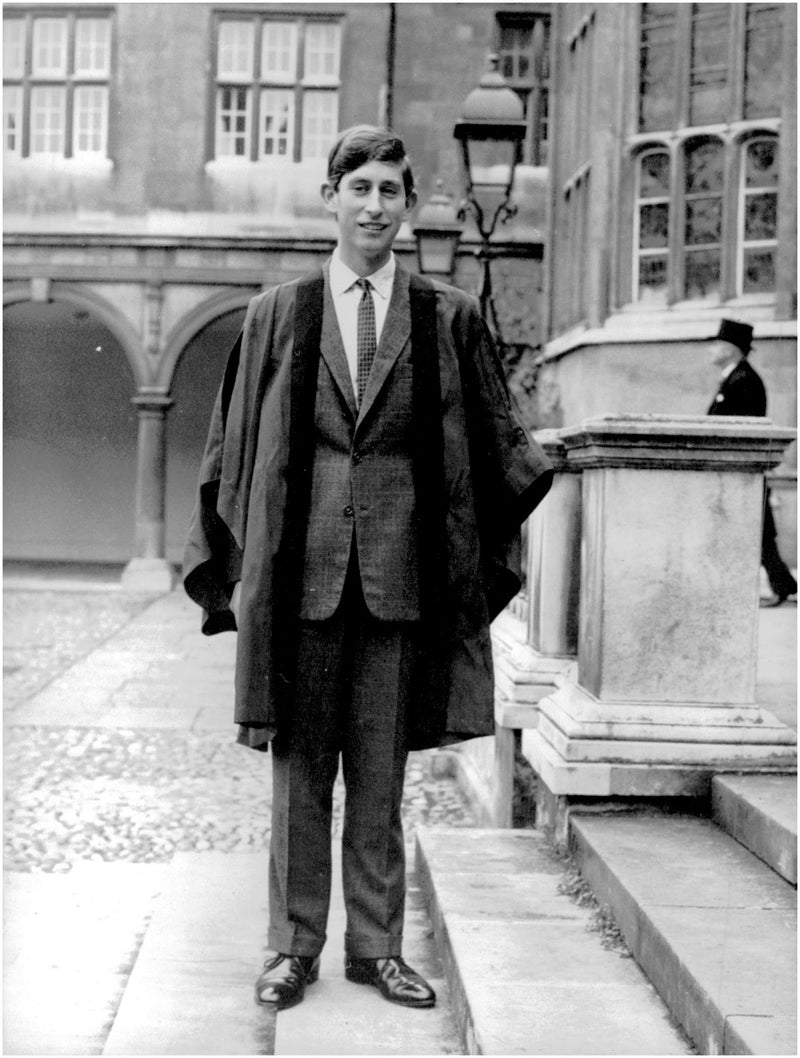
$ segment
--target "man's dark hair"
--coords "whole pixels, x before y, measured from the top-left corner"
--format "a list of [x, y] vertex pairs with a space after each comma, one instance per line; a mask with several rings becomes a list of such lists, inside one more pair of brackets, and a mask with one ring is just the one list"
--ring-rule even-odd
[[344, 175], [355, 170], [370, 161], [376, 161], [401, 165], [405, 192], [407, 198], [414, 192], [414, 178], [403, 142], [393, 131], [387, 128], [368, 125], [357, 125], [344, 130], [338, 137], [329, 154], [327, 172], [329, 185], [336, 189]]

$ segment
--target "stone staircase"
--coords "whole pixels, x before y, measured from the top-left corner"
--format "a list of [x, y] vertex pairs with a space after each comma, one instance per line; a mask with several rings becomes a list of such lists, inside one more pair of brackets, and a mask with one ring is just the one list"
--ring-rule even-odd
[[422, 832], [418, 837], [418, 878], [428, 906], [467, 1053], [636, 1054], [796, 1054], [796, 776], [750, 776], [715, 777], [709, 817], [657, 812], [572, 814], [570, 826], [571, 854], [603, 912], [609, 912], [634, 959], [604, 948], [586, 909], [576, 906], [558, 890], [563, 868], [539, 831]]
[[632, 952], [701, 1053], [746, 1054], [797, 1054], [796, 893], [796, 776], [755, 776], [716, 777], [713, 784], [712, 820], [683, 815], [612, 817], [575, 816], [571, 828], [576, 860], [598, 900], [609, 907]]

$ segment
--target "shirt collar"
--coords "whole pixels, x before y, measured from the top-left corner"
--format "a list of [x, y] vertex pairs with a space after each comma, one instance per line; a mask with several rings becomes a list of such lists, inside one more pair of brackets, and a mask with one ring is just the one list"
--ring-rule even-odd
[[741, 360], [737, 360], [725, 366], [721, 372], [721, 381], [727, 379], [728, 377], [738, 365]]
[[[360, 277], [342, 262], [338, 247], [336, 247], [330, 260], [329, 277], [331, 291], [334, 296], [340, 295], [351, 288]], [[367, 277], [378, 295], [384, 299], [388, 299], [391, 295], [396, 268], [396, 258], [393, 251], [387, 263], [375, 272]]]

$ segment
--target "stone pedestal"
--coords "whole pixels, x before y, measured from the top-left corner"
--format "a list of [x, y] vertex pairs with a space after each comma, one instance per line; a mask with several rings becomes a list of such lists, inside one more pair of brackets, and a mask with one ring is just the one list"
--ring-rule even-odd
[[136, 533], [136, 555], [127, 565], [122, 577], [122, 586], [129, 590], [152, 591], [168, 591], [173, 585], [173, 571], [165, 556], [166, 435], [166, 415], [173, 402], [165, 393], [144, 393], [136, 396], [133, 401], [137, 408], [139, 430], [137, 456], [136, 501], [135, 525]]
[[796, 767], [796, 735], [755, 702], [760, 549], [764, 472], [777, 465], [795, 433], [755, 418], [602, 417], [559, 432], [570, 465], [582, 471], [582, 545], [577, 680], [564, 680], [558, 690], [540, 701], [539, 729], [523, 733], [523, 749], [544, 784], [543, 796], [624, 797], [694, 796], [715, 771], [792, 770]]

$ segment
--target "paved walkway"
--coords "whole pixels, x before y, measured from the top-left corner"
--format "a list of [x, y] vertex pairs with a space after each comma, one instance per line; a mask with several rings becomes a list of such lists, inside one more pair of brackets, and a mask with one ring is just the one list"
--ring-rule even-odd
[[[346, 1053], [458, 1053], [450, 1007], [425, 916], [410, 893], [408, 952], [436, 982], [443, 1000], [433, 1012], [400, 1012], [368, 989], [346, 983], [341, 972], [341, 912], [334, 906], [323, 981], [315, 988], [319, 1018], [307, 1019], [311, 1002], [280, 1016], [278, 1028], [252, 1001], [252, 981], [263, 946], [265, 853], [269, 826], [269, 758], [234, 745], [231, 695], [234, 636], [200, 637], [198, 612], [179, 589], [155, 600], [114, 595], [98, 584], [7, 582], [5, 729], [6, 824], [4, 1054]], [[782, 720], [796, 727], [796, 607], [762, 611], [759, 645], [759, 696]], [[451, 780], [436, 776], [433, 755], [415, 754], [410, 762], [404, 810], [408, 839], [418, 825], [471, 825], [472, 819]], [[80, 616], [71, 628], [52, 592], [67, 586]], [[26, 637], [24, 614], [41, 610]]]
[[[335, 880], [324, 976], [301, 1009], [318, 1008], [311, 1022], [288, 1011], [277, 1020], [253, 1002], [252, 989], [265, 945], [271, 757], [236, 746], [231, 718], [235, 636], [201, 637], [198, 611], [180, 589], [158, 598], [131, 598], [97, 583], [6, 581], [6, 638], [5, 765], [6, 811], [4, 1049], [5, 1054], [183, 1054], [338, 1053], [451, 1053], [459, 1047], [441, 969], [411, 876], [406, 931], [406, 953], [435, 983], [442, 1000], [433, 1012], [401, 1012], [369, 989], [346, 982], [343, 975], [343, 915], [339, 876]], [[469, 826], [474, 820], [452, 778], [436, 775], [434, 754], [414, 753], [409, 760], [403, 810], [411, 869], [413, 836], [418, 826]], [[340, 833], [344, 791], [336, 784], [334, 833]]]

